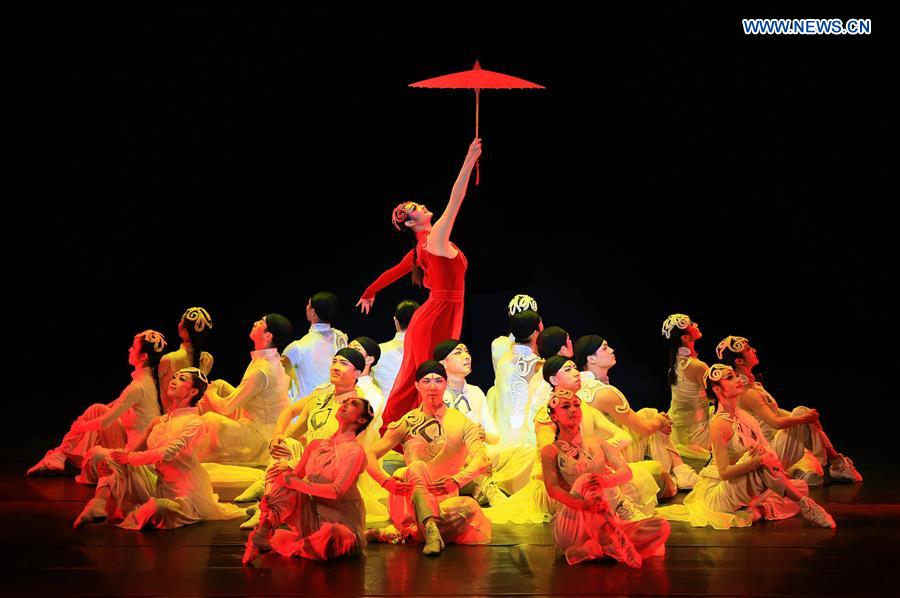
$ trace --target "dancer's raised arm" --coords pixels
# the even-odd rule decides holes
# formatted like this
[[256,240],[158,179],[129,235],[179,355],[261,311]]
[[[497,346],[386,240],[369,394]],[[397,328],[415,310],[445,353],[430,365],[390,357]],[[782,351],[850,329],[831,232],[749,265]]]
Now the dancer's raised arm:
[[428,239],[427,249],[430,253],[451,257],[453,250],[449,239],[458,213],[467,190],[471,173],[482,151],[480,139],[476,138],[470,145],[467,155],[451,192],[447,207],[441,216],[433,226]]

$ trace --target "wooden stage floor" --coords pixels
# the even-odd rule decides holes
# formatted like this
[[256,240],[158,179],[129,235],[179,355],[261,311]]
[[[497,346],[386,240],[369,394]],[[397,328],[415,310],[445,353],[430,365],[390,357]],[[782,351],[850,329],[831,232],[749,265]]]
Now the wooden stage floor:
[[555,547],[549,526],[495,526],[493,543],[476,547],[449,546],[439,558],[423,558],[416,545],[371,545],[364,555],[324,564],[267,555],[253,568],[242,567],[240,561],[247,533],[238,529],[238,522],[206,522],[174,531],[137,533],[99,524],[76,533],[70,525],[93,491],[67,478],[24,478],[27,462],[0,464],[0,524],[5,532],[4,553],[13,570],[0,594],[11,596],[77,595],[191,596],[212,595],[373,595],[637,595],[830,596],[899,595],[900,475],[889,464],[882,467],[856,460],[867,481],[856,485],[833,485],[811,492],[839,522],[837,530],[818,529],[800,518],[728,531],[692,528],[675,522],[664,559],[649,559],[639,571],[604,561],[568,567]]

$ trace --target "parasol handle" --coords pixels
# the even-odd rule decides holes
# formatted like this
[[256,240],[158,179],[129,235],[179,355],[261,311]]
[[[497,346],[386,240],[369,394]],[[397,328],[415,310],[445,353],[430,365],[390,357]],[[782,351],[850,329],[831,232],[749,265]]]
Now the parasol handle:
[[[476,102],[475,127],[475,138],[479,138],[479,116],[480,94],[480,88],[475,88]],[[480,156],[476,163],[476,176],[475,185],[478,186],[480,182]]]

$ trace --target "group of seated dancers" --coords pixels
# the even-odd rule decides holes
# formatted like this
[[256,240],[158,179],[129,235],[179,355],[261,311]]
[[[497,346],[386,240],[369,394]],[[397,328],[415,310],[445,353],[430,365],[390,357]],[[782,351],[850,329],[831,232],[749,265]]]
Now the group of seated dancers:
[[[310,330],[297,340],[288,318],[273,312],[257,320],[248,334],[254,349],[240,384],[210,379],[214,358],[206,349],[214,320],[202,306],[187,309],[176,326],[181,347],[172,351],[162,333],[150,329],[134,336],[128,356],[133,378],[114,402],[88,406],[58,444],[27,472],[30,476],[77,472],[77,482],[96,485],[95,493],[73,524],[77,528],[107,520],[127,529],[171,529],[205,520],[240,519],[249,533],[243,562],[250,565],[264,552],[323,560],[362,552],[368,542],[420,542],[426,555],[440,554],[446,543],[476,544],[490,543],[493,523],[552,523],[555,540],[569,564],[606,557],[639,568],[645,558],[663,555],[672,520],[721,529],[800,515],[818,526],[835,528],[834,518],[808,496],[808,487],[831,481],[861,482],[851,460],[836,451],[811,407],[783,408],[753,375],[759,357],[747,337],[729,336],[717,344],[712,366],[699,359],[695,345],[702,335],[698,324],[685,314],[672,314],[661,325],[669,354],[670,410],[634,407],[608,377],[617,357],[609,341],[593,333],[574,340],[559,326],[544,327],[535,299],[517,294],[508,305],[510,332],[490,345],[496,384],[486,392],[466,381],[474,365],[467,345],[461,339],[442,339],[412,366],[410,387],[401,389],[405,331],[420,305],[404,300],[393,313],[396,337],[382,344],[363,336],[352,339],[333,327],[338,299],[325,291],[312,296],[305,308]],[[214,491],[218,466],[248,470],[249,487],[234,500],[247,506],[219,502]],[[389,402],[403,390],[416,400],[398,416],[390,416]],[[681,505],[669,500],[680,490],[688,491]]]

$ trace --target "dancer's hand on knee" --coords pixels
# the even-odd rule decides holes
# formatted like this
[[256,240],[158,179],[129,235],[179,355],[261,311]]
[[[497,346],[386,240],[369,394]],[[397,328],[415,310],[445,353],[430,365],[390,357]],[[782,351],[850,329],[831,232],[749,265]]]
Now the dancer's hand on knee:
[[272,484],[281,484],[283,476],[292,472],[293,469],[289,463],[285,461],[279,461],[272,465],[266,472],[265,478],[267,483]]
[[390,494],[400,496],[407,496],[412,494],[413,490],[413,485],[394,478],[390,478],[384,482],[383,486]]
[[285,444],[283,435],[279,435],[271,440],[269,444],[269,448],[270,456],[276,460],[291,459],[291,454],[290,449]]
[[600,488],[604,489],[614,487],[618,485],[615,476],[610,475],[594,474]]
[[818,424],[819,420],[819,412],[815,409],[810,409],[808,413],[803,416],[803,417],[807,424]]
[[596,474],[590,474],[589,478],[582,487],[582,494],[587,494],[592,492],[596,492],[602,489],[603,487],[599,478],[600,476]]
[[97,472],[100,477],[104,477],[107,476],[112,475],[113,471],[107,459],[102,460],[97,466]]
[[767,451],[760,455],[759,454],[760,463],[764,468],[774,475],[780,474],[782,471],[781,461],[771,452]]
[[442,476],[427,486],[429,492],[433,494],[440,495],[451,494],[454,492],[459,490],[459,486],[451,476]]
[[605,498],[601,495],[595,495],[585,500],[584,507],[585,511],[597,514],[607,514],[611,511],[609,505]]
[[130,462],[129,453],[125,451],[114,451],[110,454],[110,458],[114,461],[122,465],[128,465]]
[[659,431],[663,434],[667,435],[671,434],[672,428],[671,422],[668,417],[665,413],[658,413],[659,421]]

